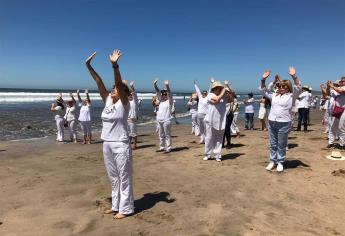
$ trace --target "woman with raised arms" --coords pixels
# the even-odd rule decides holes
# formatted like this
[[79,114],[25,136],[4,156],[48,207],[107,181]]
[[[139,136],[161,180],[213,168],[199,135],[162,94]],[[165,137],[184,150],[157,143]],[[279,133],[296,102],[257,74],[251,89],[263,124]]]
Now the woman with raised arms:
[[194,82],[195,89],[198,97],[197,117],[198,126],[199,130],[198,129],[199,133],[196,135],[200,136],[200,142],[198,143],[202,144],[205,143],[205,138],[206,132],[205,123],[204,119],[208,111],[208,106],[207,97],[208,93],[206,90],[201,92],[195,80]]
[[81,128],[83,132],[84,136],[83,144],[91,144],[92,135],[91,128],[91,113],[90,115],[91,100],[89,95],[88,90],[85,90],[86,99],[84,100],[81,99],[80,94],[78,89],[77,93],[78,101],[79,101],[80,111],[79,117],[78,119],[80,123]]
[[173,103],[173,99],[168,80],[164,81],[166,88],[165,90],[159,90],[157,83],[158,79],[156,79],[153,83],[155,89],[158,102],[159,103],[157,111],[156,116],[158,127],[159,137],[160,141],[158,153],[163,151],[168,154],[171,150],[171,124]]
[[270,76],[270,71],[266,70],[262,77],[261,82],[261,88],[264,96],[271,100],[271,109],[268,118],[269,126],[270,154],[270,161],[266,168],[269,171],[273,169],[276,164],[277,166],[277,171],[281,173],[284,169],[283,165],[286,155],[286,151],[288,136],[290,130],[291,124],[291,112],[295,101],[299,94],[301,89],[301,85],[300,81],[296,75],[294,67],[289,67],[289,72],[288,72],[293,79],[294,83],[294,88],[290,80],[283,80],[276,83],[277,92],[272,92],[266,88],[265,81]]
[[130,107],[128,98],[129,94],[129,90],[126,84],[122,81],[119,69],[118,61],[122,54],[119,50],[116,50],[109,56],[114,70],[115,84],[111,93],[107,91],[101,78],[92,67],[91,62],[96,53],[93,53],[86,61],[86,65],[91,75],[96,83],[101,97],[105,105],[104,109],[101,116],[102,120],[102,129],[101,138],[103,141],[103,153],[105,166],[112,186],[112,208],[104,211],[104,213],[110,213],[117,212],[114,217],[114,219],[121,219],[133,213],[134,211],[134,202],[132,182],[132,153],[128,135],[128,115]]
[[131,81],[130,84],[130,91],[129,100],[130,108],[128,118],[128,129],[130,141],[132,144],[133,142],[132,149],[136,149],[137,147],[137,125],[139,109],[139,104],[138,99],[134,86],[134,81]]

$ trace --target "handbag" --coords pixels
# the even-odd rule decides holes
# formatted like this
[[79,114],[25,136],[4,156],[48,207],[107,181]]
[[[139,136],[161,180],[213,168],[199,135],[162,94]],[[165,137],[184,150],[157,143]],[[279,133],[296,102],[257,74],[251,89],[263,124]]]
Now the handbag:
[[70,110],[68,110],[67,114],[64,116],[67,118],[64,118],[64,127],[67,128],[68,126],[67,116],[68,116]]
[[341,117],[343,113],[345,108],[341,106],[338,106],[335,98],[334,106],[331,114],[332,116],[337,118],[340,119],[340,117]]

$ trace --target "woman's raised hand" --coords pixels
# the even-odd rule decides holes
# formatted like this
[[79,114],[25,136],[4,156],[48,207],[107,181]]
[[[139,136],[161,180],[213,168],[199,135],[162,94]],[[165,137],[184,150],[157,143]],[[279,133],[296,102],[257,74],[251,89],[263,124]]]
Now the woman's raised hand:
[[157,84],[158,80],[160,79],[158,77],[154,79],[156,80],[153,81],[153,84]]
[[270,70],[265,70],[264,74],[262,75],[262,79],[265,80],[270,76]]
[[228,85],[229,84],[227,80],[225,80],[224,83],[224,85]]
[[215,81],[215,80],[212,76],[210,79],[211,83],[214,83]]
[[135,86],[134,85],[134,81],[131,81],[130,84],[131,87]]
[[85,62],[88,66],[89,65],[96,54],[96,51],[90,55],[86,60]]
[[117,64],[118,59],[122,56],[122,54],[120,50],[119,49],[115,49],[117,50],[114,50],[112,54],[109,55],[109,58],[112,64]]
[[166,86],[169,85],[169,81],[167,80],[165,80],[164,83]]
[[290,66],[289,69],[288,73],[292,76],[295,76],[296,75],[296,71],[294,67]]
[[88,89],[85,89],[84,93],[87,94],[88,93]]

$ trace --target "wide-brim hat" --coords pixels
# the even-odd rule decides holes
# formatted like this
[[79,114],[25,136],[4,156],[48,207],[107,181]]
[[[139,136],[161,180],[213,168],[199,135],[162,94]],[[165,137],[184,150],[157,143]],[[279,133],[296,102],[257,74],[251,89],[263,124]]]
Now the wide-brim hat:
[[216,81],[212,83],[211,89],[213,89],[217,87],[222,87],[223,88],[224,87],[221,82],[217,81]]
[[332,151],[331,155],[327,155],[326,158],[332,160],[345,160],[345,156],[342,156],[341,152],[337,151]]
[[63,97],[57,97],[56,102],[59,103],[63,103],[65,101],[61,98]]
[[302,88],[302,89],[309,90],[310,89],[308,85],[304,85]]

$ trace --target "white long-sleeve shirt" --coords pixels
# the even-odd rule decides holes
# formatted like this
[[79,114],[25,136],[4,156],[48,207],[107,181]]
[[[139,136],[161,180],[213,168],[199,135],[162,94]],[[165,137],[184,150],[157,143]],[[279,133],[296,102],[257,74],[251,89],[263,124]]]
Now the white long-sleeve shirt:
[[215,104],[212,103],[212,98],[216,96],[215,94],[211,93],[209,93],[207,97],[207,98],[209,105],[208,112],[206,115],[204,120],[209,123],[210,126],[217,130],[223,130],[225,129],[226,115],[226,101],[223,100],[225,99],[221,99],[221,101],[219,103]]
[[308,108],[310,107],[310,103],[312,95],[307,91],[305,91],[301,93],[298,97],[299,101],[297,107],[298,108]]
[[129,101],[130,107],[128,117],[128,119],[135,120],[138,118],[138,114],[139,112],[138,107],[139,107],[138,103],[139,105],[138,98],[136,92],[134,92],[133,95],[133,100]]
[[268,118],[268,120],[272,121],[283,122],[290,122],[291,120],[291,111],[296,99],[300,92],[301,88],[300,84],[299,86],[294,85],[293,92],[294,93],[286,93],[282,95],[275,93],[270,92],[266,87],[262,90],[265,97],[266,97],[271,100],[271,107],[270,112]]

